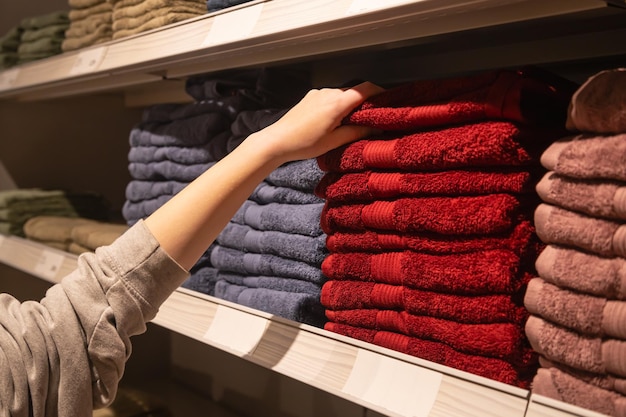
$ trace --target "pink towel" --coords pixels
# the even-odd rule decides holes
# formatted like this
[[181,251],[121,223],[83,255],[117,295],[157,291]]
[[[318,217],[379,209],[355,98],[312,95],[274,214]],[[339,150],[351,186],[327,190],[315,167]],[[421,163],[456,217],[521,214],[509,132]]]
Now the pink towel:
[[470,354],[503,359],[523,367],[535,356],[526,339],[521,325],[509,323],[471,324],[457,322],[428,316],[416,315],[403,311],[372,309],[358,309],[356,310],[326,310],[326,316],[332,322],[364,328],[394,332],[426,340],[430,340],[443,343],[458,351]]
[[371,329],[366,329],[327,321],[324,328],[327,330],[417,357],[446,366],[488,378],[511,385],[528,388],[537,367],[536,360],[531,361],[526,367],[518,367],[505,360],[461,353],[442,343],[421,339],[386,331],[379,331]]
[[491,295],[475,295],[467,296],[409,288],[404,286],[360,281],[347,281],[329,280],[323,284],[321,292],[321,303],[326,309],[333,310],[371,309],[405,310],[411,314],[435,317],[470,324],[504,323],[523,324],[528,317],[528,311],[522,304],[523,289],[516,294],[508,295],[495,294]]
[[626,417],[626,398],[618,393],[601,388],[585,382],[563,372],[556,368],[542,369],[538,370],[537,374],[532,382],[532,392],[537,394],[610,416],[615,417]]
[[527,171],[508,171],[503,169],[499,171],[448,171],[424,173],[377,172],[369,171],[357,173],[328,173],[323,176],[315,191],[318,196],[332,202],[345,202],[368,201],[401,197],[446,196],[477,195],[500,193],[508,193],[515,194],[533,192],[537,179]]
[[577,86],[553,75],[529,69],[522,70],[502,70],[461,77],[429,80],[421,80],[390,89],[369,99],[347,118],[348,123],[366,125],[387,130],[404,130],[435,126],[466,123],[477,120],[496,119],[505,119],[530,123],[563,124],[569,99]]
[[626,396],[626,378],[614,377],[616,376],[605,374],[597,374],[575,369],[540,356],[539,359],[539,363],[542,368],[555,368],[584,382],[601,388],[606,390],[613,391]]
[[575,178],[592,179],[609,179],[621,181],[626,181],[626,133],[612,136],[599,136],[581,135],[565,138],[554,142],[544,151],[540,158],[541,164],[547,169],[563,175]]
[[551,322],[589,336],[603,337],[607,336],[620,339],[626,339],[626,301],[614,301],[599,297],[560,288],[547,282],[540,278],[534,278],[529,282],[524,300],[524,304],[529,312]]
[[363,139],[330,151],[317,159],[318,165],[323,171],[342,172],[356,172],[368,170],[427,171],[473,167],[508,166],[525,166],[538,162],[540,156],[547,146],[562,135],[553,131],[526,127],[520,127],[508,122],[489,121],[480,123],[456,126],[438,130],[422,131],[401,136],[379,139]]
[[615,69],[608,69],[595,74],[587,79],[572,96],[567,114],[566,127],[571,130],[609,134],[626,133],[626,68],[617,68]]
[[343,232],[339,231],[327,236],[326,245],[330,252],[365,252],[376,253],[392,251],[409,250],[437,254],[474,252],[498,248],[509,250],[521,256],[530,251],[538,255],[540,246],[534,227],[528,219],[516,223],[513,228],[502,233],[486,236],[452,236],[428,233],[375,232],[371,231],[349,231]]
[[611,374],[623,377],[626,376],[626,341],[618,339],[586,336],[571,330],[556,325],[537,316],[531,315],[526,322],[526,333],[529,341],[536,352],[550,360],[558,362],[579,370],[600,374]]
[[525,269],[518,256],[506,250],[491,250],[481,252],[465,254],[437,255],[424,254],[409,251],[378,254],[355,253],[343,254],[335,253],[328,256],[322,263],[322,271],[329,279],[374,282],[396,285],[404,285],[411,288],[443,292],[451,294],[479,295],[506,294],[514,294],[531,278]]
[[548,245],[540,254],[535,263],[537,272],[541,278],[553,284],[563,288],[567,288],[580,292],[616,300],[626,300],[626,259],[619,257],[607,258],[579,251],[579,250],[561,247],[554,245]]
[[626,257],[626,225],[618,222],[591,217],[545,203],[539,205],[535,211],[535,223],[537,235],[546,243],[574,247],[603,256],[617,256]]
[[594,217],[622,220],[626,220],[626,182],[578,179],[569,177],[548,171],[536,186],[536,190],[541,199],[545,202],[566,209],[582,213]]
[[[467,235],[501,233],[512,228],[515,219],[525,208],[517,197],[507,194],[493,194],[492,195],[465,197],[441,197],[403,198],[391,201],[377,201],[367,204],[348,204],[344,205],[326,204],[321,215],[321,227],[326,234],[347,230],[364,231],[368,230],[410,232],[430,232],[451,235]],[[533,212],[528,208],[528,215]]]

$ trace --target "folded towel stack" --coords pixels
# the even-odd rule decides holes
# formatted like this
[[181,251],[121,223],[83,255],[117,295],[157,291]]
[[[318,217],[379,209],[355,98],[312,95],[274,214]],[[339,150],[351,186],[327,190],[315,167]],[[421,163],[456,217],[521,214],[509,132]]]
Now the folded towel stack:
[[100,195],[89,192],[73,192],[62,190],[22,189],[0,191],[0,233],[24,236],[24,224],[31,218],[42,215],[72,217],[84,217],[96,220],[109,220],[109,205]]
[[206,6],[208,12],[215,12],[221,10],[251,1],[252,0],[206,0]]
[[112,20],[113,6],[108,0],[69,0],[70,11],[69,12],[69,26],[65,33],[65,39],[62,44],[63,51],[69,51],[106,42],[112,39],[113,32],[112,27]]
[[549,171],[537,185],[537,191],[543,202],[535,210],[535,222],[538,235],[547,245],[536,261],[537,277],[530,281],[524,302],[531,315],[526,324],[526,333],[532,346],[540,355],[541,368],[531,384],[533,392],[612,416],[626,416],[626,254],[626,95],[626,69],[605,70],[590,77],[575,93],[570,102],[566,125],[574,134],[554,143],[541,155],[541,163]]
[[7,31],[0,39],[0,70],[9,68],[16,65],[19,59],[18,53],[18,49],[23,29],[22,27],[18,25]]
[[58,249],[78,255],[85,252],[93,252],[96,248],[110,244],[128,229],[128,225],[98,221],[80,217],[46,216],[35,216],[26,221],[23,228],[26,238]]
[[18,55],[18,64],[24,63],[49,57],[55,55],[60,54],[62,50],[61,46],[65,37],[65,32],[69,26],[69,19],[67,11],[58,11],[52,13],[26,18],[21,21],[20,26],[23,30],[21,34],[20,41],[17,51]]
[[112,27],[113,31],[112,36],[114,40],[133,35],[206,14],[207,12],[205,0],[175,0],[171,1],[161,0],[107,0],[112,7]]
[[327,238],[328,256],[322,261],[322,271],[328,280],[322,287],[321,299],[328,321],[324,328],[516,386],[528,387],[538,367],[538,360],[525,335],[524,326],[529,314],[522,301],[527,282],[536,274],[534,263],[542,246],[533,227],[533,211],[539,201],[534,188],[543,171],[538,158],[548,146],[567,132],[563,129],[568,101],[575,87],[569,82],[541,72],[503,70],[458,78],[416,82],[395,87],[369,99],[346,118],[346,122],[378,128],[383,134],[346,145],[319,157],[318,164],[325,173],[315,193],[326,200],[320,221]]

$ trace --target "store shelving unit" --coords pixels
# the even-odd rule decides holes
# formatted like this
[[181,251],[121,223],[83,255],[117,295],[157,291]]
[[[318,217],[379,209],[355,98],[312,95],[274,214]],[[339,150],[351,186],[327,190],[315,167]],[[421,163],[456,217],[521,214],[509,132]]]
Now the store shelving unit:
[[[392,57],[397,66],[422,60],[414,77],[497,66],[541,63],[554,65],[585,59],[610,61],[626,54],[626,14],[623,1],[573,0],[256,0],[233,8],[123,39],[38,61],[0,72],[0,102],[35,102],[62,97],[86,96],[103,92],[123,95],[127,105],[139,105],[162,100],[185,100],[180,81],[190,75],[258,65],[306,65],[314,70],[318,80],[328,81],[361,67],[356,74],[400,80],[406,75],[392,68],[370,64],[378,60]],[[599,414],[533,395],[523,390],[403,354],[180,288],[166,301],[153,323],[165,328],[381,414],[394,416],[595,417]],[[0,236],[0,262],[54,284],[76,267],[77,257],[15,236]]]

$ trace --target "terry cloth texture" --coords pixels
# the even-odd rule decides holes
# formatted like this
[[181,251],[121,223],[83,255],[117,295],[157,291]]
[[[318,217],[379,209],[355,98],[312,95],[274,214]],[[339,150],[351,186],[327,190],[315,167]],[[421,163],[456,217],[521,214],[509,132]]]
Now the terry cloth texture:
[[5,69],[16,65],[19,59],[17,51],[20,43],[21,35],[23,31],[22,27],[18,25],[11,28],[0,37],[0,69]]
[[57,11],[50,13],[26,18],[21,21],[20,26],[23,30],[20,37],[19,47],[17,47],[18,63],[24,63],[40,59],[59,54],[62,52],[61,45],[65,37],[65,31],[69,25],[68,11]]
[[100,0],[99,1],[84,3],[84,6],[73,6],[69,13],[69,26],[65,33],[65,38],[62,45],[63,51],[70,51],[85,47],[102,43],[111,40],[113,32],[112,26],[113,16],[113,7],[107,0]]
[[567,116],[566,127],[574,131],[591,132],[601,134],[613,134],[626,132],[626,87],[626,68],[615,68],[598,72],[587,79],[575,92],[570,103]]
[[346,117],[344,122],[372,127],[382,132],[328,152],[316,159],[324,174],[315,192],[326,201],[320,218],[329,254],[322,263],[322,271],[327,278],[320,297],[329,321],[324,328],[527,389],[538,365],[537,356],[526,339],[524,324],[529,315],[522,301],[528,281],[537,275],[533,263],[545,245],[538,238],[531,218],[540,200],[534,187],[545,171],[540,164],[540,156],[550,144],[568,134],[564,127],[567,105],[574,90],[571,83],[548,74],[523,70],[519,71],[494,71],[465,77],[420,81],[396,87],[370,98]]

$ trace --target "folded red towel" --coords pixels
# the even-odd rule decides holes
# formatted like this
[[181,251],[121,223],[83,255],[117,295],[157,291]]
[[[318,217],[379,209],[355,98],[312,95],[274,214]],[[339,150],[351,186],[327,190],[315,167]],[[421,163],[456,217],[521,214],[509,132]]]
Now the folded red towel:
[[386,331],[379,331],[331,322],[327,322],[324,328],[327,330],[397,351],[429,361],[508,384],[528,389],[529,384],[537,369],[536,360],[531,361],[527,366],[523,367],[516,366],[507,361],[497,358],[492,358],[459,352],[442,343],[417,338]]
[[418,132],[396,137],[376,139],[363,139],[335,149],[317,158],[318,165],[323,171],[342,172],[356,172],[371,169],[409,171],[429,171],[471,167],[510,166],[525,166],[539,163],[539,157],[546,148],[563,134],[551,130],[525,127],[522,128],[510,122],[488,121],[480,123],[457,126],[444,129]]
[[368,171],[359,173],[326,173],[316,187],[315,193],[320,197],[332,202],[348,202],[367,201],[403,197],[481,195],[499,193],[508,193],[515,194],[533,192],[538,179],[527,170],[508,171],[504,168],[500,171],[478,171],[464,170],[421,173],[379,172]]
[[523,263],[517,255],[505,250],[489,250],[481,252],[463,254],[437,255],[426,254],[408,251],[378,254],[355,253],[339,254],[330,254],[322,263],[322,271],[328,279],[365,281],[407,286],[413,288],[442,292],[450,294],[484,295],[493,294],[514,294],[533,277],[530,266]]
[[468,296],[408,288],[407,286],[358,281],[347,281],[329,280],[323,284],[321,292],[321,303],[326,309],[333,310],[368,309],[388,309],[405,310],[412,314],[428,316],[451,320],[461,323],[508,323],[523,324],[529,315],[523,304],[522,299],[524,293],[523,289],[512,295],[495,294],[491,295],[474,295]]
[[535,233],[534,227],[529,220],[521,220],[513,228],[502,233],[485,236],[454,236],[431,233],[413,233],[362,231],[339,231],[327,236],[326,247],[332,252],[365,252],[376,253],[390,251],[409,250],[437,254],[474,252],[492,249],[506,249],[522,256],[530,251],[536,256],[540,250],[539,240]]
[[390,89],[367,100],[346,119],[348,123],[372,126],[380,129],[391,130],[404,130],[432,126],[466,123],[471,121],[490,119],[504,119],[532,123],[546,123],[564,125],[569,100],[576,86],[572,83],[552,75],[548,78],[547,74],[528,70],[506,70],[493,71],[466,76],[429,80],[420,80]]
[[500,233],[511,229],[518,214],[527,210],[527,214],[531,219],[533,206],[523,204],[518,197],[507,194],[493,194],[482,196],[460,197],[439,197],[405,198],[389,201],[376,201],[366,204],[349,204],[345,205],[326,203],[322,211],[320,220],[322,229],[328,235],[338,231],[354,230],[358,231],[375,230],[382,231],[387,230],[405,232],[430,232],[448,235],[470,235]]
[[523,326],[518,324],[506,323],[470,324],[421,315],[416,315],[403,311],[399,311],[376,309],[358,309],[354,310],[326,310],[326,316],[331,322],[371,329],[389,331],[419,338],[443,343],[461,352],[483,356],[500,358],[521,366],[525,366],[534,354],[525,336]]

